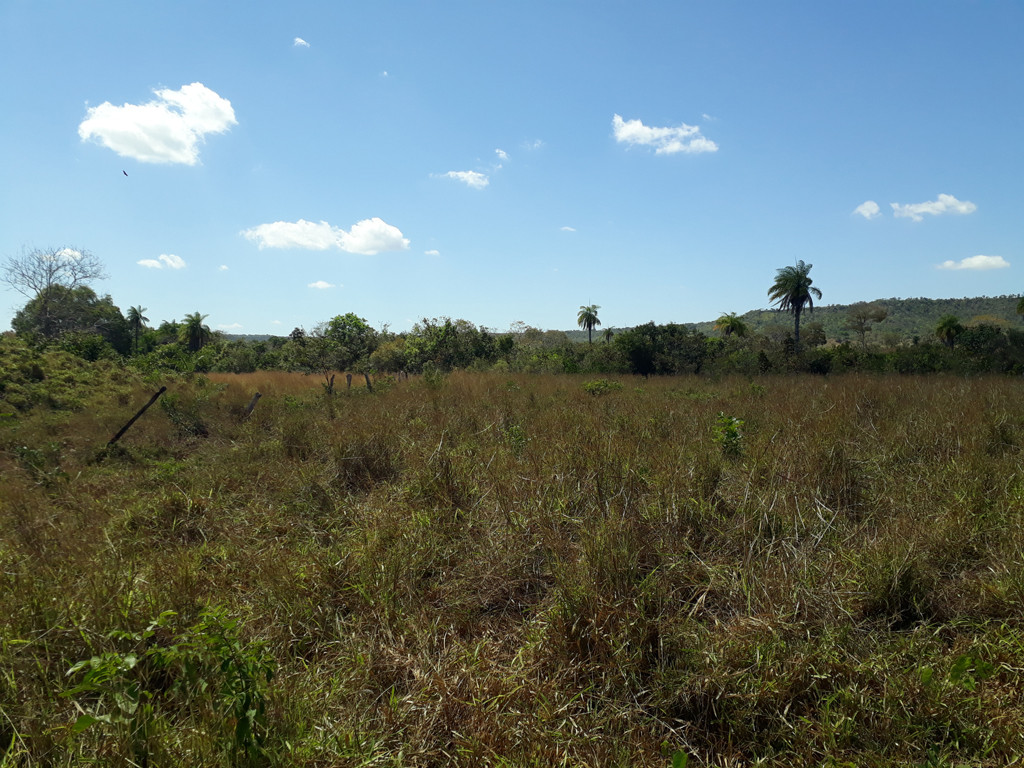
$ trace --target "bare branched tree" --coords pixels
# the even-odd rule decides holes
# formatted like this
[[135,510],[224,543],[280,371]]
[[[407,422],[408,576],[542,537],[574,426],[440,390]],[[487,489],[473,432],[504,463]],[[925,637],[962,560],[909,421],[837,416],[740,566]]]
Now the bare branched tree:
[[44,336],[52,336],[53,326],[51,319],[51,299],[56,289],[64,289],[61,294],[86,285],[91,281],[105,278],[106,274],[101,261],[90,252],[70,247],[29,250],[18,256],[8,258],[0,272],[0,281],[25,296],[31,301],[38,299],[39,305],[40,329]]

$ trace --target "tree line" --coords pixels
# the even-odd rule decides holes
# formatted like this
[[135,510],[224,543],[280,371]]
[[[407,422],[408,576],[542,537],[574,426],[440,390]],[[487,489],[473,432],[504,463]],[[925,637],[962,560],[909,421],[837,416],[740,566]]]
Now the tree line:
[[[325,387],[333,386],[332,372],[415,373],[461,369],[518,372],[668,375],[685,373],[742,374],[801,371],[824,373],[852,370],[906,373],[945,371],[1024,373],[1024,331],[1002,325],[997,317],[967,323],[952,315],[941,318],[930,334],[893,343],[868,342],[872,332],[886,322],[889,310],[879,303],[853,305],[845,318],[846,341],[829,340],[820,323],[808,322],[823,294],[810,277],[812,265],[800,262],[778,269],[767,296],[778,311],[792,316],[791,331],[779,324],[770,332],[760,332],[734,312],[723,313],[706,332],[691,324],[649,323],[616,332],[606,328],[595,343],[593,331],[601,326],[598,304],[581,305],[575,320],[587,334],[587,343],[579,344],[562,331],[545,331],[518,322],[505,332],[496,332],[463,319],[424,318],[408,332],[394,333],[387,328],[375,329],[354,313],[340,314],[309,329],[295,328],[289,335],[256,341],[235,340],[208,328],[200,311],[152,327],[141,303],[122,314],[109,295],[97,295],[90,283],[105,277],[101,262],[86,251],[63,248],[30,252],[6,261],[0,279],[28,299],[11,321],[13,332],[30,344],[58,346],[84,358],[119,357],[141,371],[250,372],[263,369],[298,371],[323,377]],[[1024,299],[1020,299],[1016,311],[1024,314]]]

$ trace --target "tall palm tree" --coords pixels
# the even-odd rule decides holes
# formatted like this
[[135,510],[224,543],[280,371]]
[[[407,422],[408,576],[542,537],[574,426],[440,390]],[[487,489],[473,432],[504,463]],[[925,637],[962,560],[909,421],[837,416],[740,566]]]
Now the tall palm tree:
[[953,315],[944,315],[937,324],[935,333],[938,338],[949,347],[953,348],[957,337],[965,330],[957,317]]
[[608,328],[604,330],[602,335],[605,343],[609,343],[615,335],[612,328]]
[[194,352],[199,350],[212,338],[212,333],[208,326],[204,325],[202,321],[208,316],[197,312],[186,315],[181,325],[181,341],[185,343],[189,351]]
[[143,314],[147,309],[140,306],[129,308],[126,319],[133,333],[134,341],[134,352],[138,354],[138,343],[139,335],[141,330],[150,319]]
[[714,329],[720,332],[727,337],[733,335],[738,337],[742,337],[746,335],[748,330],[748,326],[734,311],[720,316],[715,322]]
[[581,306],[578,315],[578,326],[588,331],[588,340],[592,345],[592,333],[593,329],[601,324],[597,312],[600,308],[599,305],[589,305],[585,306]]
[[813,312],[813,297],[821,299],[822,295],[820,289],[813,287],[809,272],[813,265],[805,264],[802,260],[798,260],[795,266],[790,266],[779,269],[772,286],[767,293],[773,303],[777,303],[780,310],[791,312],[794,316],[794,341],[797,349],[799,346],[800,316],[805,306]]

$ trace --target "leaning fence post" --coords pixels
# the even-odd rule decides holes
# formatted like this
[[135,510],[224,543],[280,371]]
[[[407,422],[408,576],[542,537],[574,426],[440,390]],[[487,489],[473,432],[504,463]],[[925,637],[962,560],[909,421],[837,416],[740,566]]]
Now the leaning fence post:
[[146,410],[153,405],[160,396],[166,391],[167,387],[163,385],[140,410],[111,438],[107,445],[108,447],[114,445]]
[[247,419],[251,414],[256,406],[258,401],[262,395],[257,391],[254,395],[251,401],[247,407],[242,417],[243,420]]
[[352,378],[352,374],[347,372],[346,376],[347,384],[347,389],[350,390],[351,388]]
[[369,392],[372,392],[373,390],[369,374],[364,372],[364,376],[366,387]]

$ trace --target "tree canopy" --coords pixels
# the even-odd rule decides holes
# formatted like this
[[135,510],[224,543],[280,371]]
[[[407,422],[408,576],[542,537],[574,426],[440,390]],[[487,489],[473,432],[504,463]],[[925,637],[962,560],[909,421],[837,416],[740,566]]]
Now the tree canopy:
[[796,265],[780,268],[768,293],[768,297],[782,311],[791,312],[794,317],[794,343],[799,348],[800,334],[800,316],[805,306],[809,311],[813,311],[813,298],[822,298],[822,292],[813,285],[809,273],[813,265],[798,260]]
[[588,340],[592,345],[592,335],[593,329],[601,324],[598,315],[599,305],[585,305],[580,307],[577,318],[579,327],[588,331]]
[[20,256],[8,258],[0,272],[0,281],[25,296],[33,306],[34,324],[33,331],[47,338],[53,338],[68,330],[61,327],[60,320],[67,318],[67,312],[54,305],[73,296],[76,289],[87,286],[90,281],[106,278],[103,266],[99,259],[87,251],[69,247],[29,250]]

